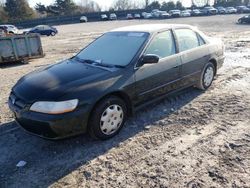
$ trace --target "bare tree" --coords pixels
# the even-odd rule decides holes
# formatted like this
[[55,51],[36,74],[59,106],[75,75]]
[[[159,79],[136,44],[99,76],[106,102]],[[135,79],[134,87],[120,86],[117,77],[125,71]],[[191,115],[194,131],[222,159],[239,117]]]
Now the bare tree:
[[116,0],[114,3],[113,9],[114,8],[116,10],[126,10],[131,9],[132,5],[130,0]]
[[209,3],[209,0],[192,0],[192,3],[197,6],[203,6]]
[[78,3],[78,12],[82,13],[89,12],[94,12],[101,11],[101,6],[100,8],[99,4],[94,1],[90,0],[80,0]]

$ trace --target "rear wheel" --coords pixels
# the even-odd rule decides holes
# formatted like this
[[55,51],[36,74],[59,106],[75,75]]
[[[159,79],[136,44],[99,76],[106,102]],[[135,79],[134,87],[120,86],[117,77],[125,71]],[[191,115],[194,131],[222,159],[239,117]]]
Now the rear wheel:
[[214,79],[215,73],[215,68],[214,66],[210,61],[204,68],[200,77],[199,81],[197,85],[197,89],[198,88],[202,90],[205,90],[209,88],[211,85]]
[[91,115],[91,117],[89,123],[89,131],[90,135],[94,138],[102,139],[103,140],[108,139],[116,135],[121,129],[124,124],[124,123],[127,118],[127,109],[126,105],[123,100],[119,98],[114,96],[111,96],[104,99],[96,106]]

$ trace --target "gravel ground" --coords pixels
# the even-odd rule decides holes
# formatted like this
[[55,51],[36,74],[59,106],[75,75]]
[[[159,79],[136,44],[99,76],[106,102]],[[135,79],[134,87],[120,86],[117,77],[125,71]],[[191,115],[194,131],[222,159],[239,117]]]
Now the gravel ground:
[[[192,18],[184,18],[168,20],[132,21],[121,21],[57,26],[60,33],[57,37],[46,37],[42,38],[44,50],[46,54],[45,58],[33,60],[28,64],[9,64],[0,66],[0,187],[91,187],[188,187],[192,188],[207,187],[250,187],[250,71],[250,26],[234,24],[240,15],[229,15],[225,16],[219,16]],[[226,45],[226,58],[224,66],[220,69],[213,85],[208,91],[203,92],[190,88],[174,96],[164,100],[152,106],[145,108],[131,117],[119,135],[109,141],[95,141],[85,135],[70,139],[56,142],[48,141],[30,135],[26,133],[14,123],[13,118],[7,106],[7,101],[10,90],[17,80],[27,73],[71,56],[99,35],[104,32],[117,27],[142,23],[183,23],[195,25],[210,36],[222,37]],[[26,166],[17,169],[16,164],[22,160],[27,161]]]

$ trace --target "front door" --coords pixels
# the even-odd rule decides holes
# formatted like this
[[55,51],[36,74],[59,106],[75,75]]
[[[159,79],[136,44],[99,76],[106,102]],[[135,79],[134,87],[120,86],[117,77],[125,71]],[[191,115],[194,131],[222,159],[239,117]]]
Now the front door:
[[181,58],[179,54],[176,54],[176,47],[172,31],[168,30],[157,34],[158,35],[154,36],[144,53],[144,55],[151,54],[157,55],[160,59],[158,63],[154,64],[146,64],[140,67],[138,67],[135,73],[136,85],[137,100],[136,104],[138,105],[144,102],[160,96],[165,94],[172,90],[176,89],[178,87],[176,84],[180,76]]

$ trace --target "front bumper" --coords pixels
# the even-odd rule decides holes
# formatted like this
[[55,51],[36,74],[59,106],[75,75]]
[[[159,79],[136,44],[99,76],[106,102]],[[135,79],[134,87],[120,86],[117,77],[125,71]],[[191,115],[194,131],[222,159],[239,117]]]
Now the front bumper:
[[15,117],[16,122],[23,128],[30,133],[38,136],[43,138],[56,140],[65,138],[84,133],[87,131],[87,127],[89,112],[87,106],[80,108],[76,109],[75,111],[59,115],[52,115],[39,113],[30,111],[27,109],[20,109],[17,107],[9,100],[8,104]]

